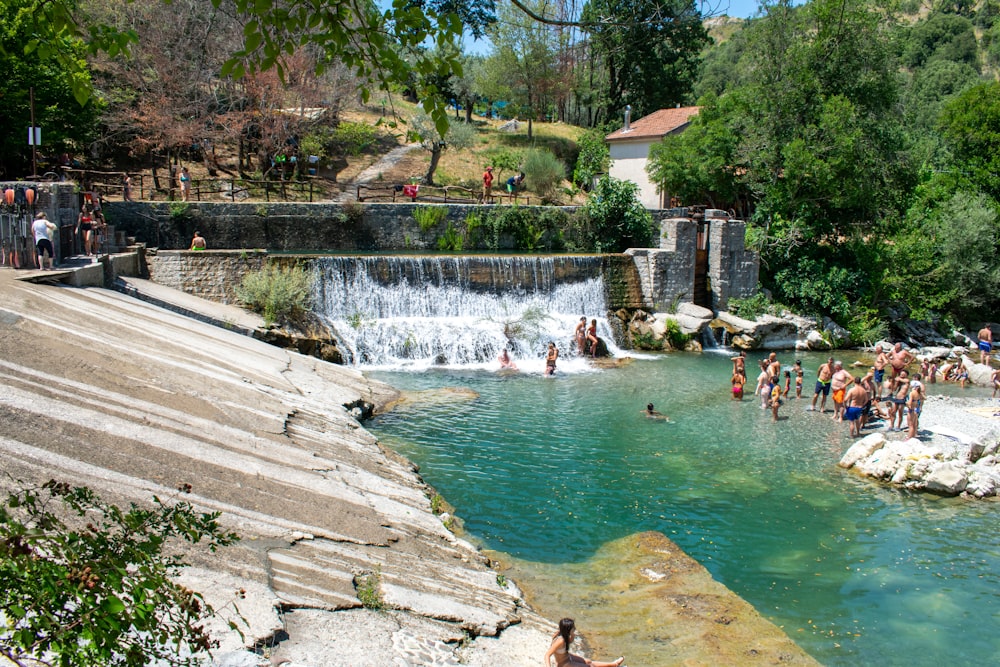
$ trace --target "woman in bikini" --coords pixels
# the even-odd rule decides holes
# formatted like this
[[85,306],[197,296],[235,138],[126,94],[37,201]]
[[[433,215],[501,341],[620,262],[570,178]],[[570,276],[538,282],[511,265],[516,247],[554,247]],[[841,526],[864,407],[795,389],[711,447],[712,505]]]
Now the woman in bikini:
[[587,341],[590,346],[590,355],[595,358],[599,342],[597,334],[597,319],[592,319],[590,327],[587,330]]
[[551,658],[555,658],[556,667],[577,667],[581,666],[592,667],[620,667],[624,662],[624,658],[620,657],[613,662],[597,662],[569,652],[569,648],[575,636],[575,622],[569,618],[564,618],[559,623],[558,631],[553,635],[552,642],[544,658],[544,667],[551,667]]
[[87,257],[91,256],[92,238],[94,223],[94,218],[93,211],[90,205],[85,202],[82,207],[75,230],[75,234],[82,237],[82,243],[84,252]]

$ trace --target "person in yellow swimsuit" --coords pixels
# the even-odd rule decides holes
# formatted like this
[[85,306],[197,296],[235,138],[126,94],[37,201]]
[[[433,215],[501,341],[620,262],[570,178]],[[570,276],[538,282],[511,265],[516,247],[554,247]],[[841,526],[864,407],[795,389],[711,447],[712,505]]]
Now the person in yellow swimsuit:
[[603,662],[593,661],[578,655],[569,652],[569,648],[575,636],[575,622],[569,618],[564,618],[559,623],[558,631],[553,635],[552,642],[544,658],[544,667],[551,667],[551,659],[555,658],[556,667],[622,667],[625,658],[621,657],[612,662]]

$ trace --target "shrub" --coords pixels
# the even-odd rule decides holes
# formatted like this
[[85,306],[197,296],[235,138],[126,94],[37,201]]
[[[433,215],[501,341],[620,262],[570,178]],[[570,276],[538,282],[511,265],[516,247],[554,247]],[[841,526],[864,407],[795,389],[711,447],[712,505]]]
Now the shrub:
[[421,231],[425,233],[437,226],[444,220],[447,214],[447,208],[443,206],[417,206],[413,212],[413,218],[418,224]]
[[442,251],[448,251],[457,252],[463,250],[463,237],[460,233],[449,220],[446,230],[437,240],[438,249]]
[[358,599],[364,608],[376,611],[384,610],[386,606],[381,590],[381,571],[378,565],[374,570],[355,576],[354,581],[355,588]]
[[683,333],[679,324],[676,320],[668,318],[665,322],[665,338],[673,349],[683,349],[691,339],[691,335]]
[[542,197],[548,199],[566,177],[566,169],[564,164],[550,151],[543,149],[531,149],[526,152],[522,170],[525,174],[527,185]]
[[606,133],[600,128],[592,128],[584,133],[578,140],[580,150],[573,173],[573,182],[586,190],[592,188],[594,177],[608,172],[610,161],[609,149],[605,139]]
[[751,296],[743,299],[730,299],[728,309],[732,313],[741,318],[749,320],[756,320],[760,315],[771,312],[772,304],[758,283],[755,293]]
[[654,231],[652,216],[637,198],[638,186],[632,182],[605,177],[600,180],[585,207],[593,236],[593,243],[597,252],[621,252],[630,247],[650,247]]
[[312,294],[315,277],[300,266],[284,268],[272,265],[247,274],[236,291],[237,297],[245,306],[254,311],[262,314],[267,327],[276,322],[293,321],[303,315],[311,305]]

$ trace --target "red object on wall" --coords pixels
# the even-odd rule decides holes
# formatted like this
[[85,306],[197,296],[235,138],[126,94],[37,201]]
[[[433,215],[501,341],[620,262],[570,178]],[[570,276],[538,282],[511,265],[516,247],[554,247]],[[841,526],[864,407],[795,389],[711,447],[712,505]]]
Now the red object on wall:
[[417,196],[419,185],[412,185],[408,184],[403,186],[403,192],[404,196],[412,198],[416,198]]

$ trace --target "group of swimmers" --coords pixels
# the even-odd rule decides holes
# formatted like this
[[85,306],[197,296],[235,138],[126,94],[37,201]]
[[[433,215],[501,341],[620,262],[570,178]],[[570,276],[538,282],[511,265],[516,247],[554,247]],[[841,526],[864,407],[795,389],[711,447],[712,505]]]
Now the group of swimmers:
[[[860,437],[861,431],[870,420],[881,419],[888,420],[889,431],[903,431],[903,417],[906,416],[908,437],[916,437],[919,426],[919,418],[926,395],[922,377],[934,378],[937,372],[937,367],[927,360],[921,363],[921,372],[911,378],[907,368],[916,358],[897,342],[890,351],[885,351],[882,345],[876,345],[874,365],[862,378],[856,378],[843,367],[842,363],[831,357],[818,368],[813,398],[807,411],[814,411],[819,400],[819,412],[826,412],[826,399],[832,395],[834,406],[833,420],[840,422],[847,421],[852,437]],[[781,383],[781,365],[773,351],[766,359],[761,359],[755,395],[760,397],[762,410],[770,407],[773,421],[778,421],[778,409],[791,394],[791,375],[795,373],[795,398],[802,398],[804,372],[800,361],[796,360],[792,369],[784,371],[784,384]],[[746,367],[746,351],[741,351],[739,355],[732,357],[733,369],[731,380],[733,400],[742,400],[747,382]],[[1000,388],[1000,371],[994,371],[994,395]],[[959,371],[955,377],[963,386],[968,377],[967,371]],[[965,369],[959,361],[954,367]],[[891,374],[889,378],[885,378],[887,369]]]
[[[597,334],[597,326],[598,322],[596,318],[592,319],[588,327],[587,318],[583,315],[575,329],[574,336],[580,356],[587,356],[596,357],[599,350],[600,340]],[[544,375],[549,376],[554,375],[556,368],[556,363],[559,356],[559,350],[554,342],[550,340],[546,351]],[[519,370],[516,364],[511,357],[509,347],[504,347],[497,359],[500,365],[500,370]]]

